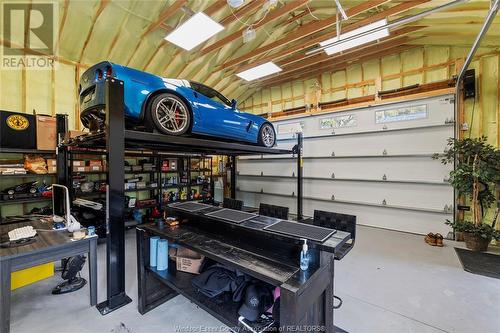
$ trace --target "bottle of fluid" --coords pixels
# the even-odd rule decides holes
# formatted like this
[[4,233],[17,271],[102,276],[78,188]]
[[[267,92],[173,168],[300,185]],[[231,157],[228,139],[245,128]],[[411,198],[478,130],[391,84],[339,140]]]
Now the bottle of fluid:
[[304,270],[308,270],[309,264],[309,256],[308,249],[307,240],[304,239],[304,243],[302,247],[302,250],[300,254],[300,269],[306,271]]

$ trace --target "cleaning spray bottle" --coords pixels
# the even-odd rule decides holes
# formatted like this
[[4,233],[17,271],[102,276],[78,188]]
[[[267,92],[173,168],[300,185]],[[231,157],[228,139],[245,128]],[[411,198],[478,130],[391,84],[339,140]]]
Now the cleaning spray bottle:
[[300,269],[306,271],[304,270],[308,270],[309,264],[309,257],[307,241],[308,240],[304,239],[304,243],[302,247],[302,250],[300,254]]

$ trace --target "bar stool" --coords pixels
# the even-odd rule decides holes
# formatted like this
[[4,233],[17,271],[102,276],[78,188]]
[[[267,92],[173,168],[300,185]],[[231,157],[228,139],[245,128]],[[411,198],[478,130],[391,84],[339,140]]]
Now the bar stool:
[[226,208],[235,210],[239,210],[241,211],[243,207],[243,201],[230,198],[224,198],[223,201],[223,208]]
[[261,203],[260,202],[259,211],[259,215],[260,215],[277,218],[280,219],[288,220],[288,218],[289,208],[287,207],[272,205]]

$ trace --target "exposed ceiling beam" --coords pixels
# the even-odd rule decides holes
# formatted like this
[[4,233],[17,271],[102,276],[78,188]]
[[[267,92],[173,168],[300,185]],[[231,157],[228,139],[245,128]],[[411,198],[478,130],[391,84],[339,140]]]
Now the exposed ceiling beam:
[[[287,47],[283,50],[259,59],[252,63],[239,67],[235,70],[239,72],[244,70],[269,61],[276,61],[290,55],[295,52],[299,52],[316,45],[320,42],[336,36],[337,35],[336,31],[332,31],[320,36],[312,38],[294,46]],[[353,30],[362,26],[387,17],[399,13],[403,12],[411,8],[430,1],[431,0],[412,0],[403,2],[388,9],[377,13],[343,28],[342,31],[347,32]]]
[[408,37],[404,36],[393,40],[374,45],[361,49],[356,49],[355,51],[328,58],[328,60],[317,63],[310,63],[307,67],[295,68],[292,69],[282,75],[278,75],[264,79],[255,82],[255,84],[263,83],[265,85],[271,85],[277,82],[284,82],[294,80],[292,79],[313,73],[320,73],[324,71],[329,71],[332,66],[336,68],[338,64],[351,63],[360,58],[376,54],[380,54],[381,51],[401,46],[408,42]]
[[64,2],[63,13],[62,18],[60,23],[59,28],[58,34],[56,42],[54,49],[57,53],[60,43],[60,41],[62,37],[63,30],[65,25],[68,12],[69,2],[69,0],[65,0]]
[[230,14],[219,21],[219,23],[223,25],[223,26],[227,26],[238,18],[241,19],[245,15],[252,12],[258,8],[264,5],[264,3],[268,0],[255,0],[250,2],[244,6],[233,12],[231,8],[230,7],[231,13],[232,14]]
[[97,10],[95,14],[92,19],[91,26],[80,52],[78,59],[78,63],[81,63],[84,54],[91,37],[97,20],[107,6],[110,2],[110,0],[101,0],[101,1]]
[[206,15],[211,16],[215,14],[227,5],[227,0],[217,0],[208,7],[203,11]]
[[[313,55],[306,59],[305,59],[303,54],[297,54],[296,56],[284,59],[283,61],[277,63],[277,65],[283,68],[283,72],[278,73],[281,75],[287,72],[287,68],[293,67],[293,70],[299,69],[325,61],[331,60],[332,56],[323,52]],[[391,32],[389,36],[381,39],[376,43],[370,43],[354,48],[346,50],[336,56],[348,54],[369,47],[373,47],[377,46],[383,48],[386,42],[402,36],[419,30],[425,27],[422,26],[408,26],[397,29]]]
[[[107,59],[109,59],[111,54],[114,49],[117,42],[123,30],[127,25],[129,20],[132,15],[131,12],[127,12],[127,13],[121,24],[119,28],[116,32],[112,40],[106,53],[107,57]],[[131,8],[132,10],[135,9],[136,3],[134,3]]]
[[[326,19],[318,21],[314,21],[300,27],[296,30],[288,34],[284,37],[274,42],[252,51],[242,56],[224,63],[221,67],[221,69],[232,67],[264,53],[269,52],[279,47],[301,39],[327,28],[335,25],[337,21],[336,16],[333,16]],[[389,1],[387,0],[381,0],[375,1],[366,1],[361,4],[347,10],[347,16],[352,17],[368,10]]]
[[141,39],[148,34],[162,25],[165,21],[171,17],[176,14],[179,9],[186,4],[187,0],[175,0],[171,5],[164,9],[155,21],[151,23],[141,35]]
[[[300,7],[307,3],[310,0],[294,0],[277,9],[270,11],[265,18],[259,21],[253,25],[253,28],[256,29],[283,16]],[[227,44],[241,37],[243,32],[248,27],[245,27],[217,41],[206,47],[199,52],[199,56],[203,56],[213,51],[221,48]]]

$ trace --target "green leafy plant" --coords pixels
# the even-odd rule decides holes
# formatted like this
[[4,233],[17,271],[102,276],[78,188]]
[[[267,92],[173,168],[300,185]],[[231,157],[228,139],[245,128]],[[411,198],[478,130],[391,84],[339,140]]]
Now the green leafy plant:
[[448,139],[447,148],[443,154],[434,154],[433,159],[440,159],[443,164],[451,164],[456,162],[455,167],[450,173],[450,177],[449,181],[458,192],[458,194],[469,198],[471,209],[472,221],[467,221],[445,222],[457,231],[469,232],[487,239],[493,238],[498,239],[499,232],[495,230],[493,226],[483,223],[484,213],[495,201],[495,186],[500,183],[500,151],[491,145],[487,143],[487,138],[483,136],[479,138]]
[[488,224],[484,224],[476,225],[469,221],[464,221],[452,222],[449,220],[444,223],[452,227],[455,231],[460,232],[466,232],[485,239],[489,240],[493,239],[500,240],[500,230],[495,230],[494,226]]

